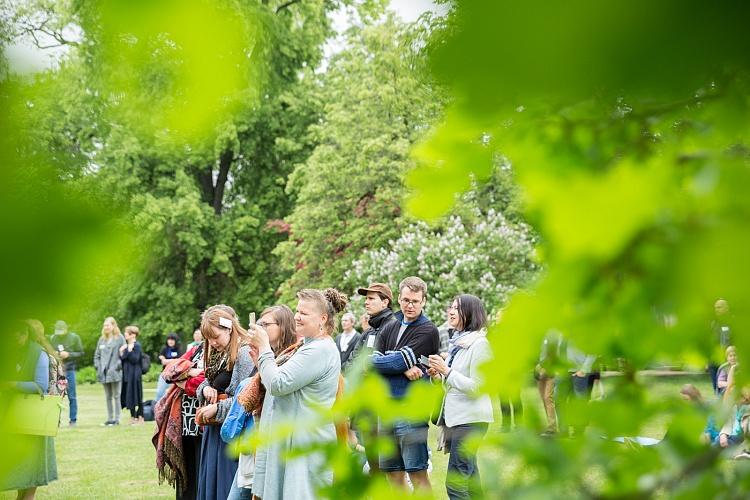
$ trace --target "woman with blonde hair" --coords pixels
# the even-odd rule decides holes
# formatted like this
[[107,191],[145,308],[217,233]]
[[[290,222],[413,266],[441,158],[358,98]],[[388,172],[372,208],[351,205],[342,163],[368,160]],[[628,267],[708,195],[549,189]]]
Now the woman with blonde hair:
[[250,356],[249,337],[247,331],[242,328],[233,309],[225,305],[216,305],[209,308],[203,313],[200,329],[204,339],[204,370],[205,380],[198,386],[196,393],[200,407],[196,416],[196,422],[204,427],[202,439],[198,485],[198,499],[226,499],[230,492],[238,465],[237,461],[229,458],[226,452],[226,445],[220,435],[220,428],[231,406],[240,382],[251,375],[254,365]]
[[121,405],[122,364],[119,355],[120,347],[125,345],[125,339],[121,333],[116,321],[113,317],[107,317],[103,324],[101,335],[97,343],[94,355],[94,364],[97,374],[97,381],[101,383],[104,388],[108,414],[108,420],[101,425],[105,426],[119,425]]
[[[278,364],[266,330],[258,324],[251,328],[251,344],[258,352],[258,367],[261,381],[266,390],[258,431],[265,435],[285,427],[290,427],[290,436],[266,444],[257,450],[252,494],[265,500],[288,498],[303,499],[317,498],[316,489],[333,483],[333,473],[320,452],[310,451],[310,447],[336,442],[337,434],[333,420],[323,420],[319,410],[333,407],[340,386],[340,359],[339,352],[331,336],[335,329],[335,315],[342,311],[348,299],[335,289],[319,290],[306,289],[299,292],[295,320],[297,336],[304,336],[304,343],[282,365]],[[307,449],[305,454],[290,456],[290,452]]]

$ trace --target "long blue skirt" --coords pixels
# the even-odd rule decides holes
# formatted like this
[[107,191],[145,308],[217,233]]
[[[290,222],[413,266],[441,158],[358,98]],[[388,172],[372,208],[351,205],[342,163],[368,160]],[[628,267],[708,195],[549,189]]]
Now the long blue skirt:
[[220,436],[220,426],[204,426],[201,447],[200,469],[198,481],[198,500],[226,500],[231,490],[239,461],[230,459],[226,453],[226,445]]

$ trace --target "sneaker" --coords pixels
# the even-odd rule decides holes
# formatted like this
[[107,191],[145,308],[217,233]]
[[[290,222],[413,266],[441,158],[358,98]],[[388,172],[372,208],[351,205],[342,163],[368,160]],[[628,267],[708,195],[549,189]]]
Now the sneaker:
[[557,432],[548,430],[546,431],[545,431],[540,434],[540,437],[545,438],[552,438],[556,436],[557,434]]
[[750,460],[750,450],[743,450],[743,451],[734,457],[734,460]]
[[103,422],[105,423],[100,424],[100,426],[111,426],[113,421],[109,420],[107,421]]
[[68,425],[68,427],[76,427],[77,423],[76,421],[70,421]]

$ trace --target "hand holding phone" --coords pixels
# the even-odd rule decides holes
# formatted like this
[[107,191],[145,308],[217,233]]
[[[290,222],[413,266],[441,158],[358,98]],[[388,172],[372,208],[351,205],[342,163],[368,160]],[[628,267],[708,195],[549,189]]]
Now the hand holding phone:
[[255,312],[251,312],[250,314],[249,312],[249,326],[251,326],[255,325],[256,321],[256,316]]
[[425,366],[425,367],[429,367],[430,366],[429,362],[429,358],[427,356],[421,355],[419,359],[419,363]]

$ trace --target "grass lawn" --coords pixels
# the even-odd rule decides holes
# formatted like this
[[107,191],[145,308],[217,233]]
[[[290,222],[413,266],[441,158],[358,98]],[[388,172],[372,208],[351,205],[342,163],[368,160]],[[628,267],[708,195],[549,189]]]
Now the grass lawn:
[[[158,485],[155,463],[155,453],[151,441],[154,426],[153,422],[135,426],[128,425],[129,413],[125,410],[121,418],[122,425],[102,428],[100,424],[106,420],[106,408],[102,388],[99,384],[78,386],[79,411],[78,424],[75,428],[67,427],[67,407],[63,413],[63,425],[56,439],[56,447],[59,479],[49,485],[38,489],[37,498],[71,499],[90,498],[174,498],[174,491],[168,484]],[[711,390],[707,375],[701,378],[675,376],[649,379],[650,393],[653,398],[674,397],[682,384],[689,382],[696,384],[704,395],[709,395]],[[444,483],[448,456],[435,452],[432,457],[433,463],[432,481],[436,498],[446,498]],[[491,471],[489,464],[503,463],[499,451],[487,450],[480,453],[480,469],[484,477],[503,477],[503,471]],[[542,412],[541,405],[536,388],[530,387],[523,392],[523,398],[526,408]],[[650,437],[661,438],[668,422],[662,420],[650,423],[644,434]],[[145,399],[152,399],[155,392],[155,384],[145,384],[144,393]],[[430,445],[434,447],[436,436],[435,427],[430,428]],[[15,498],[15,493],[5,492],[0,494],[0,499]],[[489,432],[498,432],[499,418],[496,412],[497,421]],[[608,384],[605,378],[605,390]]]

